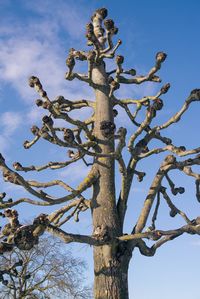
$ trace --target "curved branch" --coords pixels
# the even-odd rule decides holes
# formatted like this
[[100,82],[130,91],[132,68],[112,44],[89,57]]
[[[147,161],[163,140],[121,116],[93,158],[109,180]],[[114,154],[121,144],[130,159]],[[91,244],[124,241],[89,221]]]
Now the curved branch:
[[147,75],[143,76],[139,76],[134,78],[128,79],[122,76],[119,76],[119,83],[130,84],[140,84],[146,81],[159,82],[161,82],[161,79],[157,76],[154,74],[161,68],[161,64],[165,61],[167,55],[165,53],[161,52],[158,52],[156,56],[156,61],[155,66],[151,68]]
[[152,120],[154,116],[153,114],[153,110],[151,113],[151,111],[147,111],[147,113],[145,119],[141,124],[140,126],[136,131],[130,138],[129,140],[128,147],[129,151],[132,152],[133,150],[133,144],[136,139],[145,129],[146,128],[148,127]]
[[97,246],[102,244],[103,243],[99,241],[93,237],[85,235],[75,234],[73,234],[65,232],[59,228],[56,227],[52,225],[49,225],[46,229],[46,231],[57,237],[58,237],[64,241],[65,243],[69,243],[73,242],[89,244],[90,245]]
[[175,154],[180,157],[182,157],[186,156],[200,153],[200,147],[194,149],[188,150],[184,149],[186,148],[182,146],[179,147],[173,145],[173,143],[162,148],[157,148],[150,150],[146,153],[141,153],[138,157],[142,159],[150,156],[154,154],[158,154],[162,152],[169,151]]
[[54,222],[56,224],[62,218],[64,214],[73,208],[79,206],[77,205],[82,204],[88,208],[90,208],[90,200],[86,200],[83,196],[78,197],[80,198],[74,200],[70,203],[67,205],[63,207],[58,210],[55,211],[50,214],[49,214],[48,218],[50,222]]
[[178,112],[173,116],[166,122],[163,125],[157,126],[154,128],[158,131],[165,129],[171,125],[179,121],[184,113],[187,111],[191,103],[196,101],[200,101],[200,93],[198,89],[193,91],[192,91],[190,95],[186,100],[179,112]]
[[156,195],[160,188],[162,180],[164,177],[166,172],[170,170],[169,169],[173,167],[173,163],[175,162],[175,158],[172,156],[167,156],[161,165],[154,178],[150,188],[149,190],[139,217],[136,225],[135,230],[136,233],[140,233],[143,229],[145,227],[146,223],[148,217]]
[[163,195],[163,197],[166,201],[168,205],[171,210],[170,214],[172,217],[176,215],[177,214],[178,214],[183,217],[183,218],[187,224],[192,224],[191,220],[187,217],[187,215],[175,206],[168,195],[166,191],[166,188],[162,187],[161,187],[160,191]]
[[[156,230],[149,232],[140,233],[136,233],[131,235],[125,235],[117,238],[121,241],[130,241],[132,242],[134,247],[138,247],[143,255],[151,256],[155,254],[156,249],[168,241],[172,240],[181,235],[184,233],[200,235],[200,217],[198,217],[194,220],[194,224],[188,224],[179,228],[172,230],[162,231],[164,230]],[[154,240],[158,240],[152,247],[148,248],[146,244],[142,239],[145,238]]]
[[13,165],[16,170],[19,171],[29,172],[30,171],[35,171],[39,172],[49,168],[53,170],[54,170],[58,169],[63,168],[81,159],[81,155],[78,156],[74,158],[69,161],[63,162],[50,162],[46,164],[39,166],[32,165],[30,166],[22,166],[19,162],[15,162]]
[[[56,184],[63,185],[61,186],[66,188],[72,192],[72,193],[66,196],[59,198],[55,198],[49,195],[42,191],[38,192],[31,188],[31,184],[25,180],[24,179],[24,178],[17,173],[8,168],[8,166],[6,165],[4,160],[2,160],[0,166],[1,169],[3,170],[4,178],[8,181],[12,183],[20,185],[25,188],[28,192],[44,201],[48,202],[49,206],[50,204],[52,205],[62,203],[70,200],[74,198],[79,195],[88,188],[91,187],[98,176],[98,172],[95,167],[92,168],[83,182],[79,184],[79,185],[75,190],[70,187],[66,184],[60,181],[57,181]],[[41,185],[42,186],[48,186],[48,183],[36,183]],[[11,206],[15,205],[15,203],[7,203],[6,206],[11,204]],[[34,204],[38,204],[38,202],[33,201],[32,203]],[[36,187],[34,182],[32,180],[32,184]],[[52,187],[52,182],[49,182],[49,183]],[[55,181],[53,181],[53,184],[55,184]],[[18,201],[16,204],[20,203]]]

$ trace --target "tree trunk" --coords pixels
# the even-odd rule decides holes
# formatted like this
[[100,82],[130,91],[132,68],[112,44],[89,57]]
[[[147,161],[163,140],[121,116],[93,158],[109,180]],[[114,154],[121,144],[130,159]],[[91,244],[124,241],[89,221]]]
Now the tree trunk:
[[[99,178],[95,184],[92,202],[93,229],[93,235],[100,239],[106,241],[107,245],[99,246],[94,246],[94,269],[95,273],[94,292],[94,298],[97,299],[128,299],[128,284],[127,282],[129,258],[125,260],[120,258],[119,244],[115,241],[117,236],[121,235],[121,229],[119,219],[117,212],[115,192],[115,163],[114,158],[108,157],[104,157],[102,158],[98,158],[95,164],[99,171]],[[106,75],[104,64],[94,66],[92,72],[92,80],[95,85],[96,108],[95,119],[95,135],[98,140],[101,153],[108,154],[114,151],[114,131],[107,135],[102,128],[102,122],[113,123],[113,106],[110,98],[109,97],[109,85],[107,81],[107,73]]]
[[106,245],[94,248],[94,269],[95,273],[94,288],[94,299],[128,299],[128,269],[129,259],[120,261],[116,255],[116,251],[112,251],[110,245]]

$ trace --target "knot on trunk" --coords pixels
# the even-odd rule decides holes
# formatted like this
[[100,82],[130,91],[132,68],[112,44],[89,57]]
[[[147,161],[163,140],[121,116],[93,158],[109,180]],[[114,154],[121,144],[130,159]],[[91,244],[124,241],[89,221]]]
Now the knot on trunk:
[[39,238],[40,235],[44,233],[45,229],[48,225],[49,223],[48,216],[45,214],[40,214],[39,216],[35,218],[32,225],[28,225],[22,226],[19,228],[17,230],[14,235],[14,242],[17,247],[21,250],[30,250],[34,245],[38,244]]
[[125,256],[131,258],[132,256],[132,250],[128,245],[127,241],[122,241],[124,242],[119,242],[116,248],[116,257],[119,262],[121,262]]
[[116,127],[114,123],[110,121],[102,121],[100,124],[100,129],[102,133],[103,136],[107,138],[113,135],[115,131]]
[[109,232],[108,231],[108,227],[106,226],[98,226],[94,229],[93,236],[93,237],[101,241],[105,241],[106,242],[110,240]]
[[14,235],[14,242],[18,249],[19,248],[21,250],[28,250],[32,249],[34,245],[38,244],[38,237],[33,235],[33,228],[35,228],[31,225],[26,225],[28,226],[23,226],[18,229]]
[[36,226],[41,225],[45,226],[45,227],[49,224],[48,215],[41,213],[39,216],[34,219],[33,224],[34,225]]

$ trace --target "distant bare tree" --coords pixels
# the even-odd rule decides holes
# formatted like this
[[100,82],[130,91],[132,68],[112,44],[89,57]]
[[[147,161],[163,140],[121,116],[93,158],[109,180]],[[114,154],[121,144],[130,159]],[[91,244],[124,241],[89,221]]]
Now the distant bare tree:
[[17,248],[0,257],[0,276],[1,286],[0,284],[1,299],[51,299],[55,298],[78,299],[88,299],[92,298],[91,292],[91,288],[84,285],[85,265],[84,261],[78,258],[73,257],[70,251],[63,250],[62,242],[52,237],[45,237],[40,240],[39,244],[34,246],[30,251],[22,251]]

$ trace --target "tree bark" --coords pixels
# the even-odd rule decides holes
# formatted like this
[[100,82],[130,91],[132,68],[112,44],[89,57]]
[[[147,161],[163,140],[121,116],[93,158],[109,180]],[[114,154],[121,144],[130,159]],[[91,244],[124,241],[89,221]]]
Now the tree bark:
[[[129,258],[124,259],[120,257],[120,245],[115,241],[117,236],[122,234],[116,205],[115,188],[115,163],[114,158],[108,157],[104,157],[102,158],[98,158],[95,164],[99,172],[99,178],[94,186],[92,205],[93,226],[94,228],[93,235],[99,239],[105,240],[107,244],[102,246],[94,246],[94,272],[95,276],[94,287],[94,298],[97,299],[128,299],[128,270]],[[109,97],[109,85],[107,81],[107,76],[103,62],[101,65],[94,65],[92,72],[92,80],[95,85],[96,108],[95,113],[95,137],[97,138],[101,153],[108,154],[114,151],[114,132],[108,136],[106,136],[101,128],[102,126],[102,122],[108,122],[113,123],[113,106],[110,98]]]
[[94,286],[94,299],[129,299],[128,292],[128,271],[129,259],[126,260],[122,259],[122,262],[118,256],[117,251],[111,249],[111,245],[106,245],[94,248],[94,269],[95,273]]

